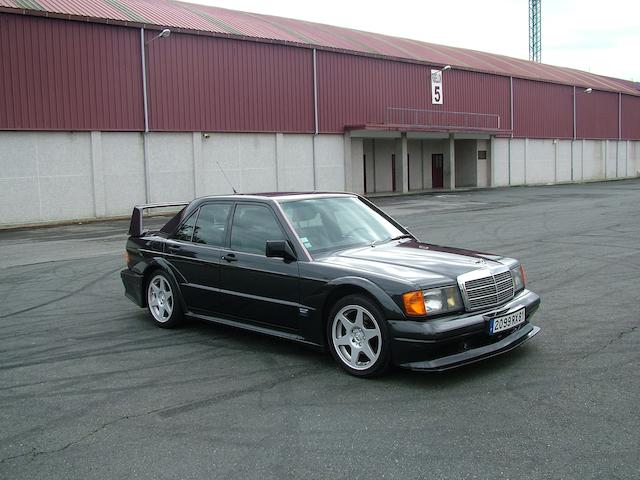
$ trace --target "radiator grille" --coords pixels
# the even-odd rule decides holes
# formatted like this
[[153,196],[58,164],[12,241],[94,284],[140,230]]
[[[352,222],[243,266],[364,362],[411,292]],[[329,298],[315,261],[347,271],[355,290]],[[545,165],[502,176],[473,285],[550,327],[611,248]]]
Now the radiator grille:
[[514,287],[513,278],[511,273],[508,269],[507,271],[484,277],[467,281],[463,284],[466,295],[467,308],[470,310],[477,310],[492,307],[503,303],[513,298],[514,294]]

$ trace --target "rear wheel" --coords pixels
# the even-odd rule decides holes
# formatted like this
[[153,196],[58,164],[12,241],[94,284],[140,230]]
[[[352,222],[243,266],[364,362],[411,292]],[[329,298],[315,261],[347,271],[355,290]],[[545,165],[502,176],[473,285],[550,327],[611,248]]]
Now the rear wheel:
[[156,271],[152,275],[150,280],[147,285],[147,304],[150,315],[156,325],[165,328],[172,328],[179,324],[183,318],[183,312],[178,297],[178,293],[171,280],[167,274],[162,271]]
[[383,315],[378,307],[369,299],[361,295],[349,295],[337,302],[331,311],[327,325],[327,336],[329,347],[334,358],[339,365],[350,374],[361,377],[371,377],[381,374],[388,369],[390,364],[389,337]]

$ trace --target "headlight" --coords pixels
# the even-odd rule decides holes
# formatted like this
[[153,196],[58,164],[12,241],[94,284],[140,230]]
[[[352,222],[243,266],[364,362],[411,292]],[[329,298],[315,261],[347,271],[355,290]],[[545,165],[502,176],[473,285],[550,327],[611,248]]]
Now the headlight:
[[407,292],[403,296],[404,309],[408,316],[421,316],[442,314],[462,310],[463,306],[458,287],[454,286],[419,291]]
[[525,287],[526,278],[524,268],[521,264],[515,268],[511,269],[511,271],[514,281],[514,292],[518,292],[524,289]]
[[424,299],[427,315],[432,314],[432,315],[446,313],[461,310],[463,306],[458,287],[454,286],[446,287],[428,290],[424,291]]

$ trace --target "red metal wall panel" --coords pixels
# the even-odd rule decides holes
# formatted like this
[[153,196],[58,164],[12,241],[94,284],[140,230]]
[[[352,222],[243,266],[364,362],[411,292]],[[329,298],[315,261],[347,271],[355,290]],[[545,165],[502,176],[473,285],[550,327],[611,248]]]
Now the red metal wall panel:
[[17,13],[30,12],[40,15],[70,17],[87,21],[127,24],[144,24],[159,28],[170,27],[177,31],[205,32],[217,35],[231,35],[260,41],[293,42],[307,46],[316,46],[327,49],[347,50],[363,55],[379,55],[392,58],[400,58],[438,65],[450,64],[456,67],[489,73],[571,85],[581,85],[599,89],[638,95],[638,86],[630,82],[566,68],[542,64],[521,59],[383,35],[305,21],[231,10],[223,8],[165,0],[0,0],[0,8],[11,9]]
[[576,132],[577,138],[594,139],[618,139],[618,95],[614,93],[598,91],[594,90],[591,94],[586,94],[582,88],[576,90]]
[[319,128],[321,132],[342,132],[346,125],[381,124],[385,119],[385,108],[417,109],[495,114],[500,115],[502,129],[509,129],[509,78],[458,70],[450,70],[443,73],[444,105],[431,104],[430,68],[426,66],[329,52],[319,51],[317,55],[318,73],[318,104]]
[[136,29],[0,13],[0,129],[11,130],[143,130],[143,107],[141,77],[139,35]]
[[448,111],[484,113],[485,114],[498,114],[500,118],[500,130],[511,130],[510,107],[510,85],[509,78],[494,75],[458,70],[443,71],[443,85],[445,96],[443,105],[432,105]]
[[622,138],[632,140],[640,140],[640,97],[634,97],[626,95],[622,95],[621,102],[621,110]]
[[[175,34],[166,40],[158,39],[147,46],[150,129],[164,131],[313,132],[313,81],[312,50],[306,49],[228,39]],[[156,32],[148,32],[149,40]]]
[[514,129],[513,133],[515,137],[544,138],[573,138],[573,87],[567,86],[513,78],[513,87]]

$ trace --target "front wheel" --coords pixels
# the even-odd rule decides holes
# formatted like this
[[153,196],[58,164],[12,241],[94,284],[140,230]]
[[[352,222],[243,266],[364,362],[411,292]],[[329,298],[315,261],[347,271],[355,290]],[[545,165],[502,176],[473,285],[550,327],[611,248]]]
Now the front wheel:
[[178,297],[178,293],[174,287],[172,282],[168,275],[162,271],[156,271],[152,275],[150,280],[147,285],[147,304],[150,315],[156,325],[163,328],[171,328],[176,326],[182,321],[183,315],[182,309]]
[[327,324],[327,336],[329,347],[334,358],[339,365],[350,374],[361,377],[370,377],[382,374],[387,370],[390,364],[389,337],[383,315],[378,307],[369,299],[360,295],[350,295],[343,298],[335,304],[330,314]]

